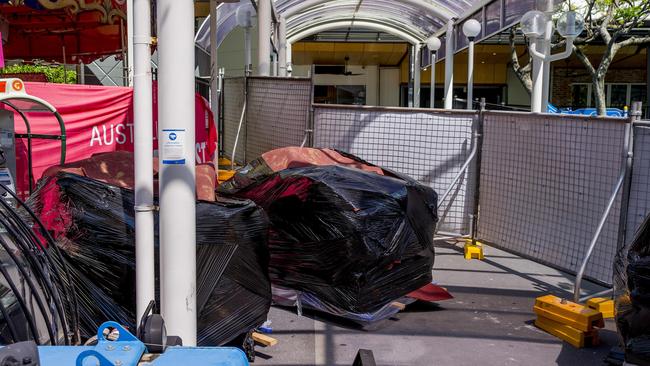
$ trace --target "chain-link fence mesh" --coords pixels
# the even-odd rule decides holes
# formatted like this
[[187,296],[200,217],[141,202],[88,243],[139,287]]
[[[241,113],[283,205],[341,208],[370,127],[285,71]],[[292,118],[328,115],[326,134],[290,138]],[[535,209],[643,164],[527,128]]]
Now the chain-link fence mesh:
[[282,78],[254,77],[248,79],[248,98],[246,130],[246,136],[245,140],[247,161],[253,160],[265,152],[281,147],[292,146],[300,146],[305,138],[308,125],[312,91],[311,80],[302,78]]
[[[517,113],[490,112],[485,114],[480,184],[480,206],[478,235],[480,239],[502,248],[573,273],[577,271],[621,173],[625,144],[625,120],[563,116],[545,116]],[[613,257],[616,252],[621,208],[620,194],[610,214],[585,273],[586,277],[605,283],[611,283]]]
[[[469,156],[474,142],[472,137],[477,119],[477,114],[461,112],[449,113],[445,112],[390,108],[372,108],[314,105],[314,146],[338,149],[355,155],[374,164],[405,174],[433,188],[440,196],[447,190]],[[474,170],[470,168],[443,203],[441,212],[449,208],[446,216],[441,218],[439,230],[457,233],[467,233],[469,229],[469,219],[473,206],[473,193],[470,188]]]
[[650,121],[647,121],[645,126],[636,126],[634,130],[634,159],[629,202],[626,231],[626,239],[628,243],[633,239],[636,232],[647,215],[650,214]]
[[[228,158],[232,159],[233,151],[245,99],[246,78],[241,77],[235,78],[225,78],[223,84],[223,142],[223,151]],[[246,138],[246,127],[244,122],[239,137],[235,157],[236,162],[241,163],[245,162],[245,153],[244,142]]]

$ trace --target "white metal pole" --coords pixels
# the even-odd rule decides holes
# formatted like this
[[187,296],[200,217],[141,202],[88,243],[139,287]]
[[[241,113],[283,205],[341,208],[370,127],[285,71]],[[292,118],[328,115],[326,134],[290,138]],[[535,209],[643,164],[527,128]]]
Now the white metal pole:
[[450,19],[447,24],[446,36],[445,67],[445,86],[444,109],[453,109],[453,84],[454,80],[453,76],[454,68],[454,20]]
[[252,49],[251,28],[246,26],[244,29],[244,40],[245,54],[244,59],[245,57],[245,69],[244,69],[246,76],[249,76],[252,71]]
[[[541,113],[542,111],[543,78],[544,65],[542,60],[537,58],[533,56],[533,73],[532,78],[533,86],[531,96],[531,112],[536,113]],[[536,48],[541,46],[543,47],[544,40],[536,39],[531,42],[535,42],[537,47]]]
[[211,60],[210,75],[210,101],[211,109],[214,115],[218,117],[219,99],[219,88],[218,84],[219,80],[218,55],[218,44],[217,40],[218,20],[218,10],[217,8],[218,4],[217,0],[210,0],[210,56]]
[[141,319],[150,301],[155,299],[154,215],[153,186],[153,135],[151,51],[151,30],[150,26],[151,16],[150,0],[133,0],[133,13],[138,15],[134,17],[133,38],[133,51],[134,125],[135,195],[135,223],[136,231],[135,235],[136,253],[136,304],[137,320]]
[[544,58],[542,65],[543,70],[542,72],[543,78],[542,82],[541,105],[541,112],[546,113],[548,109],[548,102],[550,82],[550,68],[551,42],[554,31],[554,23],[550,14],[553,14],[553,0],[547,0],[546,13],[549,14],[546,24],[546,29],[543,41],[543,50]]
[[258,61],[257,74],[263,76],[270,76],[271,67],[270,62],[271,48],[270,42],[272,22],[272,16],[271,12],[272,10],[270,0],[260,0],[257,7],[258,17]]
[[467,102],[466,109],[471,110],[473,109],[473,90],[474,56],[474,45],[475,43],[473,38],[469,40],[468,53],[468,63],[467,98]]
[[430,100],[430,108],[435,108],[435,85],[436,81],[435,77],[436,61],[436,57],[437,53],[438,52],[435,51],[431,52],[431,79]]
[[195,89],[194,70],[195,66],[194,51],[194,7],[192,1],[164,0],[157,1],[159,69],[158,67],[159,104],[160,194],[159,202],[160,212],[161,292],[162,314],[165,319],[168,333],[182,337],[184,346],[196,346],[196,260],[195,185],[195,124],[194,117]]
[[279,76],[283,77],[287,77],[287,41],[286,18],[280,18],[278,29],[279,37],[278,53],[279,61]]
[[271,52],[271,76],[277,76],[278,72],[278,65],[277,58],[277,54],[273,52],[272,54]]
[[417,44],[413,46],[415,51],[413,60],[414,70],[414,108],[420,108],[421,81],[421,64],[420,60],[421,50],[421,45]]
[[80,84],[85,85],[85,63],[82,61],[80,61],[79,68],[79,78]]
[[291,77],[292,75],[292,44],[287,41],[286,46],[286,58],[287,72],[287,76]]
[[127,0],[126,4],[127,6],[127,70],[128,86],[134,86],[134,79],[135,67],[134,62],[135,54],[134,35],[135,37],[134,14],[135,11],[134,6],[134,0]]

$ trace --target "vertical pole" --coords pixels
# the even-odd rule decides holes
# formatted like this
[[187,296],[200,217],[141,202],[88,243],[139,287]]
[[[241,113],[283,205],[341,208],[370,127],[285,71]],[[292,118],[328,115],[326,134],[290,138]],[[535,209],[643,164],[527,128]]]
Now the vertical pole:
[[261,76],[270,76],[271,67],[270,62],[271,49],[270,45],[272,20],[270,0],[260,0],[257,7],[258,31],[258,61],[257,73]]
[[[543,71],[544,74],[542,92],[542,101],[541,110],[543,113],[547,113],[548,109],[550,93],[551,73],[551,61],[544,61],[543,66],[544,70]],[[546,52],[547,56],[550,56],[550,42],[546,48]]]
[[446,36],[445,69],[445,86],[444,109],[453,109],[453,88],[454,78],[453,74],[454,70],[454,46],[455,42],[454,37],[454,20],[450,19],[447,24]]
[[135,49],[134,38],[135,34],[134,15],[135,10],[134,7],[134,0],[127,0],[127,36],[128,34],[127,43],[127,59],[122,62],[127,62],[128,86],[134,86],[134,71],[135,63],[134,65]]
[[548,110],[548,103],[550,84],[550,62],[549,58],[551,53],[551,42],[554,31],[554,23],[552,19],[553,7],[553,0],[547,0],[546,9],[546,13],[548,16],[543,43],[543,53],[545,57],[541,64],[543,69],[542,74],[541,104],[540,108],[542,113],[546,113]]
[[135,223],[136,231],[135,235],[136,253],[136,320],[141,319],[150,301],[155,300],[154,216],[153,185],[153,142],[152,81],[150,45],[151,39],[151,13],[150,0],[133,0],[131,11],[135,14],[132,32],[133,52],[134,122],[135,198]]
[[196,275],[195,148],[194,96],[195,92],[194,61],[194,9],[192,1],[164,0],[157,0],[159,69],[158,73],[159,95],[159,115],[160,183],[160,218],[161,290],[162,314],[165,319],[168,333],[180,336],[186,346],[196,346]]
[[411,46],[409,49],[409,64],[408,87],[408,107],[410,108],[414,107],[414,84],[413,80],[414,74],[414,54],[415,52],[414,47],[416,46]]
[[625,160],[625,172],[626,170],[622,191],[621,208],[619,222],[618,249],[623,248],[627,243],[626,231],[630,196],[631,182],[633,167],[634,137],[634,122],[641,118],[642,110],[642,103],[638,102],[632,101],[631,111],[628,123],[631,125],[629,131],[629,136],[627,136],[626,144],[627,146]]
[[646,99],[645,110],[645,118],[650,120],[650,45],[645,50],[645,60],[646,64],[645,69],[646,87],[646,91],[645,95]]
[[438,52],[435,51],[431,52],[431,76],[430,103],[430,107],[431,109],[435,108],[435,87],[436,81],[435,77],[436,61],[436,57],[437,53]]
[[485,98],[481,98],[480,103],[480,109],[477,118],[477,123],[475,133],[475,142],[477,145],[476,165],[475,172],[474,196],[473,209],[470,222],[470,236],[473,245],[476,245],[480,205],[480,186],[481,178],[480,180],[482,157],[483,133],[484,129],[485,109],[486,103]]
[[413,46],[415,51],[414,54],[413,64],[414,72],[414,91],[413,96],[414,102],[413,104],[414,108],[419,108],[421,102],[420,98],[421,90],[421,64],[420,60],[421,50],[421,45],[417,44]]
[[646,119],[650,119],[650,45],[646,47],[646,89],[647,87],[646,94],[646,108],[645,117]]
[[[535,57],[533,57],[533,73],[532,77],[533,85],[531,96],[531,112],[536,113],[542,113],[542,104],[543,82],[543,75],[544,67],[543,62]],[[543,41],[539,39],[534,39],[533,42],[536,42],[536,47],[543,47]],[[538,50],[543,51],[542,48],[537,48]]]
[[216,0],[210,0],[210,57],[211,61],[210,72],[210,103],[212,111],[215,117],[218,116],[219,100],[219,85],[218,50],[217,34],[218,28],[218,10],[217,8],[218,4]]
[[474,56],[474,40],[472,37],[469,41],[468,52],[468,67],[467,96],[467,102],[466,109],[471,110],[473,109],[473,90]]
[[251,31],[251,27],[245,27],[244,32],[245,60],[245,65],[244,72],[246,76],[250,76],[252,72],[252,48]]
[[290,77],[292,76],[292,44],[288,42],[286,44],[286,58],[287,72],[287,76]]
[[278,29],[278,46],[279,68],[279,76],[283,77],[287,77],[287,40],[286,19],[282,17],[279,22]]
[[275,52],[272,52],[271,55],[271,76],[277,76],[278,72],[278,68],[277,55]]

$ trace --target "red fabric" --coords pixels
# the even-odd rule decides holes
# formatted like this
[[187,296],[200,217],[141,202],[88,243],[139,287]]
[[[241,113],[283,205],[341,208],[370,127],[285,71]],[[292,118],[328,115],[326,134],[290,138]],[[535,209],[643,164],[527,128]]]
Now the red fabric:
[[334,150],[328,149],[319,149],[299,147],[285,147],[269,151],[262,154],[262,158],[273,171],[280,171],[285,169],[312,166],[327,166],[336,165],[345,166],[375,173],[381,175],[385,175],[383,170],[379,167],[363,163],[344,156]]
[[[67,138],[67,151],[66,162],[73,162],[88,158],[97,153],[116,151],[133,151],[133,88],[73,85],[25,82],[26,93],[42,98],[55,106],[65,122]],[[197,164],[212,161],[212,156],[217,146],[216,133],[212,115],[205,100],[197,93],[195,122],[196,136],[196,152]],[[47,168],[60,163],[60,142],[56,140],[46,140],[32,139],[34,179],[38,180]],[[50,113],[27,113],[33,133],[59,135],[59,127],[55,118]],[[17,191],[25,193],[28,189],[27,141],[17,141]],[[26,129],[21,117],[15,113],[15,133],[25,133]],[[157,149],[157,109],[154,101],[154,149]],[[206,117],[209,123],[210,133],[206,128]],[[154,98],[157,91],[154,85]]]
[[431,302],[435,302],[445,300],[452,299],[453,297],[447,290],[441,287],[434,285],[430,283],[419,289],[408,294],[407,296],[418,300]]
[[[21,5],[16,6],[6,4],[0,5],[0,15],[9,20],[9,36],[4,48],[5,58],[17,58],[29,60],[39,59],[59,62],[63,60],[64,47],[66,56],[66,63],[77,63],[81,60],[88,63],[104,55],[121,55],[121,50],[123,46],[121,35],[126,32],[126,21],[121,14],[125,14],[125,5],[120,1],[113,0],[107,3],[103,0],[84,0],[85,6],[81,7],[77,6],[78,12],[73,12],[74,6],[68,6],[64,8],[40,10]],[[121,19],[124,24],[124,30],[121,29]]]

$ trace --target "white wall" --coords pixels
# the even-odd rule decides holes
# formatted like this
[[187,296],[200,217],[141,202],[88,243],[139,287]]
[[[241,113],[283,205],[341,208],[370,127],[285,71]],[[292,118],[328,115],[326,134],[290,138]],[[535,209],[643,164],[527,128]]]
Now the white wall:
[[[364,66],[354,65],[348,65],[348,71],[354,74],[360,75],[340,75],[320,74],[314,75],[314,85],[366,85],[366,105],[378,105],[379,97],[379,68],[375,65]],[[308,76],[311,66],[307,65],[295,65],[293,68],[293,76]]]
[[396,67],[392,68],[380,68],[379,73],[379,89],[378,91],[380,95],[379,100],[379,106],[400,106],[400,68]]
[[523,85],[520,81],[511,67],[507,67],[507,104],[511,105],[530,106],[530,97]]
[[[227,36],[221,44],[218,50],[218,61],[219,67],[225,68],[225,76],[230,77],[243,76],[245,71],[244,66],[244,54],[245,50],[244,35],[244,30],[238,26]],[[257,62],[257,48],[258,42],[257,29],[255,26],[251,31],[252,47],[251,56],[251,61],[253,65],[253,76],[255,73]]]

